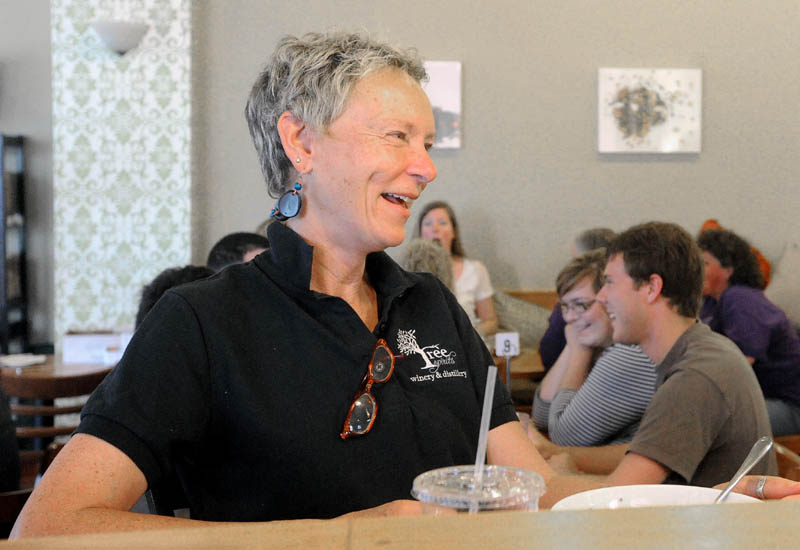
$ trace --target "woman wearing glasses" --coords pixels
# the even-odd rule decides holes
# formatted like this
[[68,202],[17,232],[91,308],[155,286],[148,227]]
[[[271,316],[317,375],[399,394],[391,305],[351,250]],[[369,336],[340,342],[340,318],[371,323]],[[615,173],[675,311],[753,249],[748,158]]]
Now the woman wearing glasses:
[[[487,368],[493,360],[455,298],[433,275],[405,273],[383,250],[402,243],[411,206],[437,174],[428,152],[434,141],[434,117],[428,100],[419,83],[426,73],[418,57],[355,34],[311,35],[284,38],[251,92],[245,113],[271,196],[278,199],[272,214],[280,222],[269,225],[270,249],[247,264],[235,265],[208,279],[169,290],[137,330],[122,360],[84,408],[81,427],[48,471],[17,523],[15,534],[168,527],[184,519],[127,513],[145,490],[176,479],[184,491],[193,519],[216,521],[255,521],[301,518],[330,518],[351,512],[377,515],[420,512],[418,503],[408,500],[414,476],[432,468],[474,462]],[[526,438],[502,383],[497,384],[488,441],[488,462],[536,469],[549,480],[553,472]],[[551,486],[546,500],[574,491]]]
[[[567,344],[552,368],[548,372],[535,393],[532,417],[536,428],[547,431],[552,443],[559,446],[595,446],[620,444],[630,442],[655,391],[656,373],[655,366],[639,347],[611,343],[612,329],[610,320],[601,304],[595,300],[596,293],[602,287],[605,262],[605,248],[589,252],[572,260],[558,275],[556,283],[560,307],[567,324],[565,330]],[[546,457],[563,450],[544,444],[539,448]]]

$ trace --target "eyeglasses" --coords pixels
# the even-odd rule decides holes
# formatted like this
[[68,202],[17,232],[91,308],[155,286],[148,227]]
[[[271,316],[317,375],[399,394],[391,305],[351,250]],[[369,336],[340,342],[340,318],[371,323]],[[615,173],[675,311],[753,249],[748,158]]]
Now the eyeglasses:
[[374,423],[377,411],[377,403],[371,392],[373,384],[385,383],[393,374],[395,358],[384,339],[379,339],[372,354],[368,369],[356,393],[344,423],[343,429],[340,435],[342,439],[357,435],[363,435],[370,431]]
[[583,313],[593,306],[596,300],[585,301],[558,302],[563,315],[571,311],[578,315]]

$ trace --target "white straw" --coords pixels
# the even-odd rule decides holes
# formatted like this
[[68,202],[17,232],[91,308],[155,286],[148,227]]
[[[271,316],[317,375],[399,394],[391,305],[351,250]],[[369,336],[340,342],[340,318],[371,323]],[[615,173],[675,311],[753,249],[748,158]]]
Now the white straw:
[[[482,486],[482,480],[486,454],[487,439],[493,401],[493,396],[497,374],[497,367],[494,365],[490,365],[487,370],[487,378],[481,419],[479,431],[478,449],[476,455],[474,474],[474,482],[476,488]],[[470,503],[469,513],[474,515],[478,510],[478,503],[474,501]]]

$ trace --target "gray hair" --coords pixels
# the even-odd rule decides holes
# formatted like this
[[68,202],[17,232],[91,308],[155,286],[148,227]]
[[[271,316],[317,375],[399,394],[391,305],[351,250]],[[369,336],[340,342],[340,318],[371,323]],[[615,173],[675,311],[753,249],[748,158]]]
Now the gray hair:
[[414,49],[399,50],[387,44],[377,42],[364,34],[336,32],[327,34],[309,33],[300,38],[288,36],[281,39],[272,57],[254,84],[247,103],[245,114],[270,195],[277,198],[292,184],[298,174],[283,149],[277,126],[280,116],[287,110],[314,130],[325,130],[342,112],[353,86],[370,73],[383,68],[395,68],[403,71],[419,83],[427,77],[423,64]]
[[408,271],[419,272],[429,272],[438,277],[449,289],[453,290],[453,273],[450,258],[450,253],[443,248],[436,242],[420,238],[416,238],[409,242],[399,263],[402,267]]
[[575,239],[574,244],[579,255],[601,248],[606,248],[616,235],[614,231],[608,228],[600,227],[583,230]]

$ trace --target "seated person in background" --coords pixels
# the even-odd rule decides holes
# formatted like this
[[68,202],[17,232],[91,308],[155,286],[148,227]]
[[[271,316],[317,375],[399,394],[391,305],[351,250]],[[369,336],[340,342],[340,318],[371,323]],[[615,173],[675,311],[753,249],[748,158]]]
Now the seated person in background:
[[440,245],[428,240],[417,238],[410,241],[406,247],[402,256],[399,262],[400,266],[408,271],[415,272],[426,272],[431,273],[436,276],[452,291],[453,287],[453,276],[449,253],[443,249]]
[[[758,248],[751,246],[751,251],[755,256],[760,270],[764,279],[764,289],[769,285],[771,278],[772,267],[770,262],[766,259]],[[715,219],[707,219],[701,226],[698,235],[707,230],[719,230],[726,229]]]
[[776,436],[800,433],[800,338],[783,311],[767,299],[763,292],[763,279],[762,272],[749,244],[735,233],[725,230],[708,230],[701,233],[698,240],[705,264],[704,301],[701,319],[713,330],[730,338],[741,350],[751,364],[763,392],[773,432]]
[[[738,348],[728,339],[715,333],[697,320],[703,281],[703,263],[700,251],[693,239],[686,231],[674,224],[652,222],[632,227],[616,237],[609,245],[603,285],[596,297],[611,319],[614,342],[640,346],[657,366],[657,385],[655,394],[630,445],[566,448],[580,470],[592,471],[597,464],[616,465],[606,480],[611,484],[671,483],[711,486],[728,481],[735,473],[757,439],[771,434],[766,405],[752,369]],[[769,474],[777,472],[776,456],[772,451],[752,469],[754,473]]]
[[166,291],[171,288],[186,283],[191,282],[205,278],[215,273],[212,269],[205,266],[200,266],[188,265],[183,267],[168,268],[164,270],[149,283],[142,288],[141,295],[135,321],[135,328],[139,327],[147,314]]
[[0,386],[0,491],[9,491],[19,489],[20,466],[18,445],[16,435],[15,425],[12,419],[8,399],[3,390],[2,386]]
[[[564,329],[566,325],[563,318],[560,306],[556,304],[553,309],[548,323],[548,327],[539,343],[539,353],[545,370],[550,369],[560,355],[566,344]],[[572,244],[572,257],[576,257],[589,251],[601,248],[605,248],[615,235],[611,229],[605,228],[591,228],[580,233],[574,240]]]
[[498,330],[498,322],[492,299],[494,293],[487,270],[482,262],[466,258],[458,232],[458,224],[453,210],[446,202],[436,201],[427,205],[421,212],[417,229],[417,237],[438,242],[444,249],[450,253],[456,297],[469,316],[473,325],[484,336],[492,334]]
[[656,376],[655,367],[638,345],[613,344],[611,322],[604,308],[595,299],[597,291],[602,287],[605,262],[605,249],[591,251],[572,260],[558,275],[556,286],[566,325],[567,344],[556,362],[546,375],[535,392],[532,417],[536,428],[547,431],[550,440],[556,445],[571,446],[591,446],[626,443],[631,440],[655,391]]
[[235,232],[227,235],[220,239],[210,250],[207,262],[207,266],[216,272],[221,270],[228,266],[249,261],[262,252],[269,248],[269,242],[266,236],[255,233],[243,232]]

